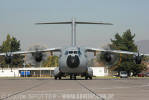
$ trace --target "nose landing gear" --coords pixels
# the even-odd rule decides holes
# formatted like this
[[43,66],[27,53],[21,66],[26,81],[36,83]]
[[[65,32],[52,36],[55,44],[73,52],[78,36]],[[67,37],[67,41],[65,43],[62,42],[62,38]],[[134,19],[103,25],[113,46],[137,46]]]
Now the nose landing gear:
[[71,74],[70,76],[70,80],[72,80],[72,79],[76,80],[76,75],[75,74]]

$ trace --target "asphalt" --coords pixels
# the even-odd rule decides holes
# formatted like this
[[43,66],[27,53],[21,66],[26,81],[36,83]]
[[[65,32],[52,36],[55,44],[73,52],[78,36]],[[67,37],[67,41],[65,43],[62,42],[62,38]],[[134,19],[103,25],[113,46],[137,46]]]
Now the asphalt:
[[0,100],[149,100],[149,78],[142,78],[122,79],[116,79],[110,78],[112,79],[105,78],[101,78],[90,80],[85,80],[81,79],[77,80],[71,80],[65,79],[59,80],[55,80],[52,78],[0,78]]

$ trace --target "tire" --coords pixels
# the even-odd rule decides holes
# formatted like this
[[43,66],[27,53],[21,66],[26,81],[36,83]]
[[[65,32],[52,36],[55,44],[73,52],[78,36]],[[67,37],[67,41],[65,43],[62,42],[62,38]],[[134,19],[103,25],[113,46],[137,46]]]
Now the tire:
[[88,80],[88,76],[85,76],[85,80]]
[[92,79],[92,77],[88,77],[90,78],[91,81]]
[[61,80],[61,76],[59,76],[59,80]]
[[70,80],[72,80],[72,75],[70,75]]
[[76,80],[76,76],[74,76],[74,80]]

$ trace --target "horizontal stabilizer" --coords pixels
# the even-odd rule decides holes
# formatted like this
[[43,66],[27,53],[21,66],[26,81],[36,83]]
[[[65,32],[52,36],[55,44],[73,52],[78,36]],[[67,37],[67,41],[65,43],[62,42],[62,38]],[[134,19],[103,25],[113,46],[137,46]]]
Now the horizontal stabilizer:
[[96,22],[76,22],[76,24],[96,24],[109,25],[114,25],[112,23],[108,23]]
[[[112,23],[108,23],[96,22],[82,22],[76,21],[75,24],[95,24],[108,25],[114,25]],[[42,23],[35,23],[38,24],[72,24],[72,22],[68,22],[70,21],[66,22],[54,22]]]
[[71,24],[73,22],[49,22],[47,23],[35,23],[38,24]]

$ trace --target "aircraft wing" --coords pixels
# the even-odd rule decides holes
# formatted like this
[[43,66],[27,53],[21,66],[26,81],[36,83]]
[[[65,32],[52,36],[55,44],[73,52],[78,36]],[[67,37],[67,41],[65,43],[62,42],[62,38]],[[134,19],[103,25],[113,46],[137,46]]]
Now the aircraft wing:
[[4,53],[0,53],[0,56],[4,56],[8,54],[9,56],[9,54],[13,55],[22,54],[28,54],[38,52],[58,52],[59,51],[60,53],[61,49],[59,48],[49,48],[47,49],[40,50],[36,50],[22,51],[10,52]]
[[[109,50],[97,48],[87,48],[86,51],[89,52],[107,52],[116,53],[123,54],[136,55],[139,53],[137,52],[132,52],[128,51],[116,50]],[[140,55],[149,56],[149,54],[140,53]]]

